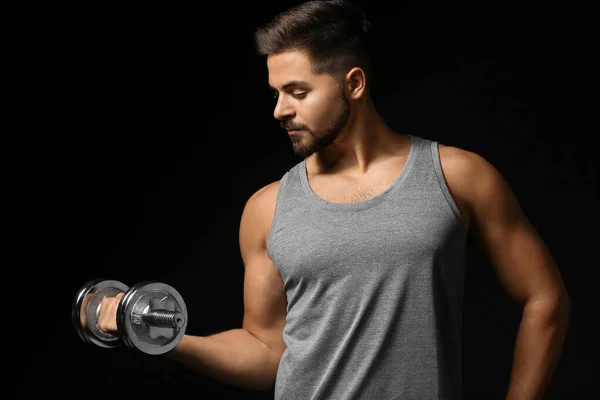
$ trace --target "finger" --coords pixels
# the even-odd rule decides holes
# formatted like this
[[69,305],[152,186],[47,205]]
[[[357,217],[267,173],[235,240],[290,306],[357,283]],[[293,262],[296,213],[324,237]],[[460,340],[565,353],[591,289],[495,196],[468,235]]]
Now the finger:
[[113,332],[117,331],[116,320],[116,313],[120,298],[114,297],[107,297],[102,299],[100,307],[100,312],[98,318],[98,327],[102,330],[106,332]]

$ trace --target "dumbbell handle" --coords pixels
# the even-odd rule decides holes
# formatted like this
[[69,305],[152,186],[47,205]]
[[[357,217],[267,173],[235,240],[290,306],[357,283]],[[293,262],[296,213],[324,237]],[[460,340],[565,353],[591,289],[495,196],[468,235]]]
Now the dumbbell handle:
[[184,325],[185,321],[184,315],[180,311],[158,310],[154,310],[147,312],[140,315],[134,315],[133,319],[133,323],[143,322],[150,326],[159,327],[180,328]]

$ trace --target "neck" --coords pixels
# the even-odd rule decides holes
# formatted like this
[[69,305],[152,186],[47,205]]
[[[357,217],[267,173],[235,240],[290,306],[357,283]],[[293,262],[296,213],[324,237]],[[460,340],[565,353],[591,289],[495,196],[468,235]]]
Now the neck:
[[370,168],[378,162],[384,160],[392,153],[396,154],[404,149],[408,152],[410,144],[409,138],[394,131],[388,126],[378,112],[371,99],[365,99],[360,103],[353,104],[355,108],[346,126],[332,144],[309,157],[306,162],[312,164],[316,173],[330,173],[340,171],[361,174],[368,172]]

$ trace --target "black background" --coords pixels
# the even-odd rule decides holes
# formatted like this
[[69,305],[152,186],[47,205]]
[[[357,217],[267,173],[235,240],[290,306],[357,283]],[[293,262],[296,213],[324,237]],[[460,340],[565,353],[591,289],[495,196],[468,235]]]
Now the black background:
[[[241,4],[116,6],[107,5],[29,10],[20,15],[23,24],[17,33],[25,42],[10,61],[20,73],[12,105],[25,111],[13,136],[19,144],[7,147],[9,199],[14,200],[7,214],[17,222],[11,236],[20,244],[5,271],[24,275],[12,284],[26,312],[29,328],[7,331],[6,345],[19,360],[8,366],[24,380],[20,387],[71,398],[165,395],[211,399],[270,399],[273,394],[234,388],[193,373],[164,358],[137,353],[124,348],[105,350],[84,343],[77,338],[70,322],[71,303],[78,288],[89,279],[107,276],[130,285],[149,278],[173,285],[184,296],[189,314],[188,334],[204,335],[241,327],[243,270],[237,240],[239,219],[246,200],[255,190],[277,179],[297,162],[288,139],[273,117],[273,98],[268,86],[265,59],[256,55],[251,32],[276,13],[298,2],[281,1],[274,5]],[[373,93],[384,118],[396,129],[476,152],[491,161],[510,182],[527,214],[555,256],[573,300],[573,312],[563,354],[547,397],[553,399],[578,399],[591,388],[594,335],[591,329],[593,289],[591,275],[596,270],[596,162],[592,152],[595,131],[579,124],[581,75],[577,69],[582,39],[573,34],[575,10],[553,8],[546,3],[424,3],[420,5],[375,1],[365,4],[373,26],[375,64],[378,74]],[[500,287],[487,263],[476,248],[469,248],[464,315],[464,386],[467,399],[501,399],[507,387],[520,310]]]

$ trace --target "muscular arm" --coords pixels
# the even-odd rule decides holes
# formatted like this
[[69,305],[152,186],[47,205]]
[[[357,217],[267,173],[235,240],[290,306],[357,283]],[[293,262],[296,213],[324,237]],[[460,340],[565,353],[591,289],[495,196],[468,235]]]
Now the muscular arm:
[[244,285],[244,315],[242,327],[204,337],[185,335],[177,346],[166,355],[194,370],[230,385],[251,389],[266,390],[273,388],[280,358],[285,348],[282,335],[285,322],[287,302],[281,277],[267,254],[266,241],[273,215],[275,197],[277,192],[277,182],[263,188],[254,194],[248,201],[242,215],[239,233],[240,249],[245,268]]
[[487,256],[501,284],[512,298],[524,307],[514,349],[512,371],[507,393],[506,400],[535,400],[542,399],[559,359],[567,330],[571,304],[569,296],[556,263],[539,235],[524,214],[512,190],[497,170],[488,162],[478,155],[453,148],[445,148],[441,156],[445,163],[444,169],[453,192],[469,212],[471,228],[474,238]]

